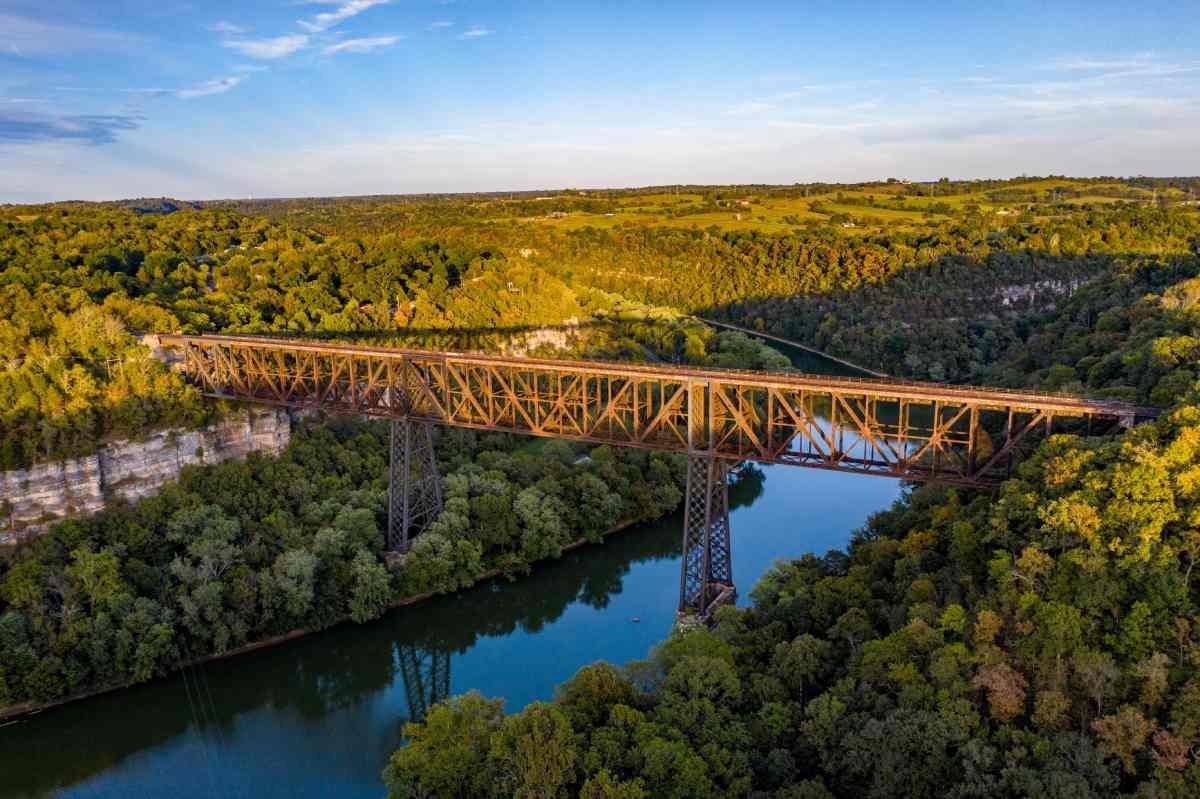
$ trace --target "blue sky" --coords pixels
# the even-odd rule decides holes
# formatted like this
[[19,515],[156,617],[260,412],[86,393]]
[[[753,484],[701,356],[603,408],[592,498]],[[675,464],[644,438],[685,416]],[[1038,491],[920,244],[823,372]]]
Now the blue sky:
[[1200,163],[1200,8],[1195,2],[947,2],[933,3],[767,2],[364,0],[230,2],[225,0],[0,0],[0,203],[167,195],[190,198],[503,190],[660,184],[1010,176],[1020,174],[1198,174]]

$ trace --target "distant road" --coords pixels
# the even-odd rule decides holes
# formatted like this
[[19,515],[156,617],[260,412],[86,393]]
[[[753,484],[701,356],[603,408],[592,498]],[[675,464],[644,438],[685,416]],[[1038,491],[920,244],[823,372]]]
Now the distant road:
[[773,341],[802,350],[877,378],[890,378],[891,376],[862,366],[806,345],[797,342],[732,324],[700,317],[693,317],[700,321],[718,327]]

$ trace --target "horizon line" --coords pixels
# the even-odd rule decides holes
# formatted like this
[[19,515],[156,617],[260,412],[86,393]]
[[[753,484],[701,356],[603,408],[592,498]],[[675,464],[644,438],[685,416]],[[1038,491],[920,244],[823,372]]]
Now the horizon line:
[[[0,202],[0,208],[29,207],[56,205],[100,205],[146,201],[168,201],[182,203],[245,203],[326,200],[370,200],[396,198],[405,199],[498,198],[526,195],[579,193],[583,194],[645,191],[659,189],[711,189],[718,188],[783,189],[810,186],[859,186],[908,184],[913,185],[937,185],[944,179],[912,179],[890,176],[871,180],[849,181],[805,181],[785,183],[672,183],[623,186],[570,187],[525,189],[498,189],[482,191],[414,192],[314,195],[289,195],[195,198],[182,198],[171,195],[124,197],[103,200],[65,199],[36,202]],[[945,179],[949,183],[1009,182],[1049,180],[1088,181],[1108,180],[1125,181],[1140,179],[1159,180],[1200,180],[1200,175],[1175,174],[1171,175],[1070,175],[1062,174],[1028,175],[1021,174],[1009,177],[953,177]]]

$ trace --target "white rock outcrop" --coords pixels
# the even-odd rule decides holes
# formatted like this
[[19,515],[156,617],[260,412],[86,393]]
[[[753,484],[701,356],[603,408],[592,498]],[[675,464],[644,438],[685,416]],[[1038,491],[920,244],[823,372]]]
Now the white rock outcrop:
[[0,544],[18,535],[36,534],[59,519],[98,512],[113,498],[132,502],[158,492],[164,484],[177,478],[183,466],[221,463],[233,459],[243,459],[253,450],[275,455],[286,449],[290,439],[290,418],[285,410],[256,408],[242,411],[204,429],[193,431],[173,429],[156,432],[139,441],[122,440],[104,445],[95,455],[59,462],[36,464],[26,469],[0,472]]

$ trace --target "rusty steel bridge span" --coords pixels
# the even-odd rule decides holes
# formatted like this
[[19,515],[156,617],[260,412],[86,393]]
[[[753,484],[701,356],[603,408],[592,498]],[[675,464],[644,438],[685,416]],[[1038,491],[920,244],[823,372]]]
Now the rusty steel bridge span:
[[166,356],[206,396],[392,419],[387,544],[391,551],[407,551],[410,534],[421,529],[440,512],[443,497],[432,446],[432,425],[439,424],[687,454],[688,462],[679,611],[708,618],[716,607],[734,599],[726,476],[733,465],[746,460],[972,486],[994,485],[1007,477],[1022,447],[1057,429],[1104,431],[1154,417],[1158,410],[1122,402],[1007,389],[978,388],[908,381],[521,357],[358,346],[275,338],[171,335],[159,337]]

